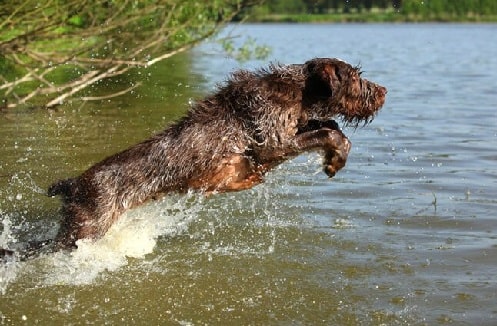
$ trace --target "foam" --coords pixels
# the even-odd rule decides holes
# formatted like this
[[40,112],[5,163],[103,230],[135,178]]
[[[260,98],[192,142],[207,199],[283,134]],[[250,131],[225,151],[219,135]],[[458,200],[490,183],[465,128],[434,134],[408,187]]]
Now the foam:
[[185,231],[189,223],[195,219],[201,207],[202,196],[197,196],[192,193],[182,197],[178,196],[167,197],[162,200],[127,212],[121,218],[108,232],[103,238],[96,241],[81,240],[77,242],[78,249],[70,252],[58,252],[44,257],[53,268],[44,280],[46,284],[69,284],[78,285],[91,283],[105,271],[115,271],[128,264],[128,258],[135,258],[142,259],[148,254],[152,253],[160,236],[167,235],[171,236]]
[[[24,262],[13,262],[5,266],[0,266],[0,292],[5,292],[9,283],[15,282],[24,285],[22,287],[64,285],[85,285],[97,282],[110,276],[108,272],[115,272],[130,264],[132,260],[139,259],[146,260],[146,256],[153,253],[159,238],[163,236],[171,237],[185,232],[192,221],[201,220],[204,213],[214,210],[217,214],[219,208],[229,216],[233,210],[238,211],[242,205],[243,210],[257,215],[261,214],[270,218],[260,222],[273,227],[279,226],[280,221],[271,217],[274,203],[270,199],[269,187],[262,187],[248,192],[252,200],[239,202],[232,194],[217,197],[214,206],[205,204],[205,198],[202,194],[190,193],[183,195],[169,195],[159,200],[126,212],[110,229],[103,238],[96,241],[78,240],[76,250],[51,253],[44,253],[38,257]],[[244,243],[209,245],[199,248],[202,252],[213,255],[263,255],[273,253],[276,240],[275,230],[271,232],[269,243],[259,246]],[[8,219],[0,236],[0,245],[13,240]],[[258,223],[255,217],[254,223]]]
[[[5,294],[8,284],[14,280],[18,274],[19,266],[14,259],[7,259],[7,262],[3,263],[0,260],[0,292],[2,295]],[[0,248],[5,248],[10,243],[15,241],[14,237],[12,234],[10,217],[7,215],[2,215],[2,219],[3,229],[0,235]]]
[[12,222],[10,221],[10,217],[7,215],[3,215],[0,211],[0,216],[1,214],[2,218],[3,229],[0,235],[0,248],[3,248],[7,246],[9,242],[13,241],[13,236],[11,230],[11,226]]

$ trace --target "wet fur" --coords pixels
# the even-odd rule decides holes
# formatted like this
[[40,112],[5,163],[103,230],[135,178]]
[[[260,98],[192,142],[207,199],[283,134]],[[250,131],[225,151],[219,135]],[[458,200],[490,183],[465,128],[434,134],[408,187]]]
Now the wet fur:
[[263,182],[264,174],[280,163],[305,151],[321,150],[324,154],[323,168],[330,178],[344,166],[351,146],[347,138],[341,131],[334,119],[338,119],[350,125],[370,122],[384,103],[386,88],[360,78],[360,70],[338,59],[317,58],[303,64],[291,65],[273,65],[258,71],[237,71],[213,94],[194,104],[184,117],[153,137],[99,162],[77,177],[56,182],[48,190],[50,196],[62,195],[62,223],[55,241],[55,249],[76,247],[76,240],[88,238],[93,239],[101,238],[124,211],[169,192],[184,192],[191,189],[211,193],[244,190]]

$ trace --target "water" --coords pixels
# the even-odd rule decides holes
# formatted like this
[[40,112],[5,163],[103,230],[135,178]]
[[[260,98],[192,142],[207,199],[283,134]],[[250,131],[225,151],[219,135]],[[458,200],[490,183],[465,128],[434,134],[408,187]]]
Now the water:
[[[24,263],[13,262],[0,267],[0,320],[2,324],[86,324],[227,324],[431,325],[436,324],[497,325],[497,223],[495,213],[497,209],[497,68],[496,25],[252,25],[231,27],[224,32],[254,38],[273,47],[270,60],[297,64],[315,56],[338,57],[363,67],[365,77],[389,87],[386,105],[372,124],[364,128],[344,130],[354,144],[346,167],[330,181],[320,171],[318,154],[303,155],[269,173],[266,183],[247,191],[204,198],[196,194],[167,197],[162,201],[129,212],[100,242],[80,244],[80,249],[72,253],[49,254]],[[0,244],[20,245],[27,240],[52,238],[58,228],[58,201],[44,197],[43,192],[53,180],[77,174],[102,158],[143,139],[162,128],[185,111],[189,101],[213,90],[234,68],[256,68],[266,64],[252,60],[241,64],[224,56],[212,41],[149,70],[142,70],[126,78],[144,80],[145,84],[132,94],[109,101],[85,103],[74,101],[56,111],[26,110],[9,111],[0,115],[0,213],[3,221]],[[126,79],[112,82],[126,84]]]

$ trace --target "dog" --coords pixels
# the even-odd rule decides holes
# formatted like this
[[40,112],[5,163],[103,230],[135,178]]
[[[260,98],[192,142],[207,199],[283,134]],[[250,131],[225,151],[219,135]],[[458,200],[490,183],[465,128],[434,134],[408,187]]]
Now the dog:
[[125,211],[171,192],[199,191],[209,194],[249,189],[264,181],[265,174],[279,164],[304,152],[313,151],[323,151],[323,171],[331,178],[345,165],[352,144],[341,130],[336,120],[347,126],[357,126],[370,123],[384,104],[387,92],[386,88],[362,78],[360,68],[335,58],[315,58],[302,64],[282,65],[271,64],[266,68],[254,71],[241,70],[236,72],[211,95],[193,104],[185,116],[154,136],[117,154],[113,155],[94,165],[77,177],[55,182],[48,190],[48,196],[62,195],[62,223],[54,241],[54,250],[75,248],[77,239],[100,239]]

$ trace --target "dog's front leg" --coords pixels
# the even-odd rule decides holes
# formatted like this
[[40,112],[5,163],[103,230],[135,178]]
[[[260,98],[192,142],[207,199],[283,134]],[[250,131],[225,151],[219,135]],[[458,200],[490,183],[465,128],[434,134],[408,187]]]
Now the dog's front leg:
[[334,176],[338,170],[344,167],[351,147],[351,143],[345,135],[339,130],[324,128],[319,129],[306,132],[297,135],[294,139],[294,147],[297,152],[309,151],[319,149],[324,150],[323,170],[330,178]]

